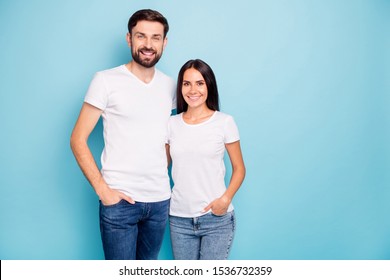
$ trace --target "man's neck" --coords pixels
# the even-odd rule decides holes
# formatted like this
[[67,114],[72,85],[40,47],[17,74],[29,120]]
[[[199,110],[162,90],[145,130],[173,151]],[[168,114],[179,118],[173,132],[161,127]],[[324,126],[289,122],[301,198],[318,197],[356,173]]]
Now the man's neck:
[[130,61],[127,65],[126,63],[126,68],[131,72],[139,79],[145,83],[148,83],[153,79],[155,71],[155,67],[147,68],[139,64],[134,61]]

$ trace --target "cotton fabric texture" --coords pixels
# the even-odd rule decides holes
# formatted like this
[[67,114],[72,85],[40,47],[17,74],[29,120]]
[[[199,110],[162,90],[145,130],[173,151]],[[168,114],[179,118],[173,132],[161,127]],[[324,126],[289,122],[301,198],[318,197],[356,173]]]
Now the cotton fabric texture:
[[[198,217],[205,214],[203,210],[207,205],[215,199],[220,197],[226,191],[226,186],[224,181],[225,173],[224,156],[225,150],[225,144],[235,142],[240,139],[238,129],[232,116],[218,111],[216,111],[207,121],[197,124],[187,124],[183,119],[183,113],[170,117],[168,124],[168,137],[167,141],[170,146],[170,151],[172,159],[172,177],[174,184],[172,192],[170,211],[170,215],[181,217]],[[228,212],[233,211],[233,205],[229,204]]]
[[86,94],[84,101],[104,111],[102,115],[104,132],[103,133],[105,146],[101,156],[102,174],[104,179],[111,188],[116,189],[140,202],[154,202],[169,199],[171,193],[169,179],[167,172],[167,164],[165,146],[165,142],[167,134],[167,122],[176,103],[175,98],[175,81],[156,69],[152,81],[147,84],[140,80],[127,69],[125,64],[117,67],[96,73]]

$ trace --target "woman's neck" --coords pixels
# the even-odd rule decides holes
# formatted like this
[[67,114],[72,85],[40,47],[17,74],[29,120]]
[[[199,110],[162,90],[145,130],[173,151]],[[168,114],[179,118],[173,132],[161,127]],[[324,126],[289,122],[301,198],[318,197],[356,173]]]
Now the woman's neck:
[[206,105],[205,107],[201,107],[195,108],[188,107],[187,111],[183,113],[183,117],[186,122],[191,124],[195,124],[203,122],[207,120],[213,115],[215,111],[211,110]]

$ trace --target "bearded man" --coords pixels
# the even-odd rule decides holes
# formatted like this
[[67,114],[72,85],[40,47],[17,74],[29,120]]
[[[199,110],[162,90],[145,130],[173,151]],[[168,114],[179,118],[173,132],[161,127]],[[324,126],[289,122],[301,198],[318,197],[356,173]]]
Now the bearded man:
[[[161,57],[167,42],[168,23],[165,17],[155,10],[139,10],[130,17],[126,39],[133,58],[129,63],[96,73],[86,94],[83,105],[71,136],[71,147],[79,166],[99,198],[100,227],[105,259],[153,260],[157,259],[162,242],[167,220],[171,191],[167,168],[167,159],[165,147],[168,120],[175,105],[175,81],[154,67]],[[101,116],[103,120],[104,136],[104,147],[101,157],[101,170],[99,170],[87,143],[88,138]]]

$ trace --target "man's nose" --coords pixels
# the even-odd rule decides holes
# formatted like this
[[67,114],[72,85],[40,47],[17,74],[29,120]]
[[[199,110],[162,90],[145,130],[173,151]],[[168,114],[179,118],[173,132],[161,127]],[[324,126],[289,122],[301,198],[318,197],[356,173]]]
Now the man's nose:
[[151,43],[151,41],[152,43],[151,38],[146,38],[145,41],[145,46],[150,49],[152,45]]

